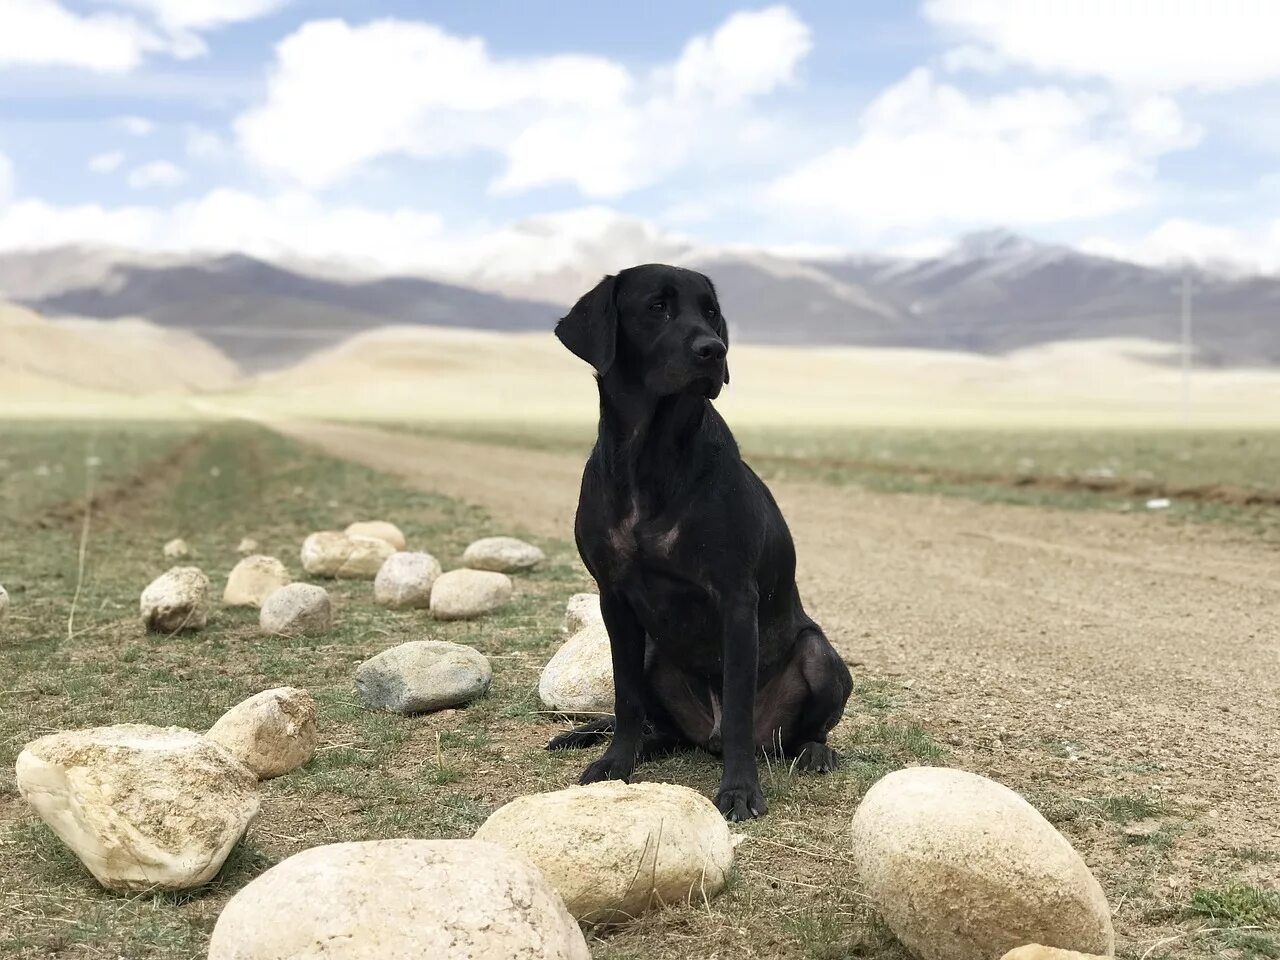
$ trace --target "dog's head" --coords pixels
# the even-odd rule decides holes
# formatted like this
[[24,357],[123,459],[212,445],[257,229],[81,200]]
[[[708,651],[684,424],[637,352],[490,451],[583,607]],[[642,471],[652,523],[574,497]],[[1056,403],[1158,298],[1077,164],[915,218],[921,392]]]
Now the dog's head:
[[556,326],[556,336],[576,355],[591,364],[602,378],[614,374],[659,396],[688,392],[714,399],[730,378],[726,359],[728,340],[727,328],[712,281],[701,273],[661,264],[649,264],[630,268],[606,277],[582,298]]

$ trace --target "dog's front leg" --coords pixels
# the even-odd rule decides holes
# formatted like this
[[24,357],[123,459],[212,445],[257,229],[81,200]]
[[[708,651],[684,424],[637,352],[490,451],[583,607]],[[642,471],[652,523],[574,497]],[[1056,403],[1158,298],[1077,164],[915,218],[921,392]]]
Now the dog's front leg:
[[724,635],[722,641],[723,673],[723,707],[721,729],[724,769],[716,805],[730,821],[745,820],[765,814],[768,808],[760,787],[755,755],[754,731],[758,662],[758,596],[754,588],[724,605]]
[[601,590],[601,610],[610,640],[615,692],[615,725],[612,741],[603,755],[583,772],[579,783],[586,784],[609,779],[628,780],[633,772],[645,722],[644,656],[645,646],[645,632],[627,601],[617,594]]

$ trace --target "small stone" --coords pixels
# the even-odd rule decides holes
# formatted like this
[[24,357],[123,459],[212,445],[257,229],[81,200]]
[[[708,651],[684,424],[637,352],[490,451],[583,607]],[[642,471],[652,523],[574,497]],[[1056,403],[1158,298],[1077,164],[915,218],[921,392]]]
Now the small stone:
[[2,621],[7,617],[10,602],[9,595],[3,586],[0,584],[0,621]]
[[444,641],[411,641],[386,650],[361,664],[357,671],[356,690],[363,704],[368,708],[406,714],[425,712],[466,704],[487,692],[493,673],[488,659],[470,647]]
[[292,582],[288,571],[278,559],[261,555],[245,557],[231,571],[223,596],[223,604],[229,606],[245,606],[259,608],[271,593]]
[[323,587],[311,584],[295,583],[280,588],[271,593],[263,603],[259,619],[260,629],[264,634],[287,636],[315,636],[327,632],[332,626],[332,613],[329,595]]
[[572,595],[566,605],[566,611],[563,629],[566,635],[572,636],[590,624],[598,624],[603,625],[603,618],[600,607],[600,599],[598,594],[586,593]]
[[1031,944],[1014,949],[1003,956],[1000,960],[1112,960],[1110,956],[1105,957],[1098,955],[1081,953],[1044,946],[1037,944]]
[[611,651],[609,637],[603,622],[596,622],[583,627],[565,642],[546,665],[540,677],[538,688],[540,700],[551,710],[570,716],[614,713],[614,689]]
[[443,620],[466,619],[483,615],[499,608],[508,602],[514,592],[511,579],[502,573],[467,569],[445,572],[437,578],[432,587],[430,602],[430,609],[435,618]]
[[380,569],[374,582],[375,602],[392,609],[427,608],[430,604],[430,598],[433,585],[442,572],[440,563],[430,554],[420,552],[398,552],[389,557]]
[[466,548],[462,560],[463,566],[472,569],[508,573],[530,570],[546,559],[542,549],[516,538],[500,536],[480,539],[472,543]]
[[209,579],[198,567],[174,567],[153,581],[142,593],[140,601],[141,615],[148,631],[169,634],[185,630],[200,630],[207,624],[209,609]]
[[293,855],[253,880],[229,901],[219,917],[210,940],[208,960],[409,960],[591,960],[582,932],[548,883],[528,860],[501,847],[474,840],[396,839],[323,845]]
[[181,559],[186,557],[190,554],[190,550],[184,539],[173,539],[165,544],[163,548],[163,554],[166,559]]
[[244,764],[261,780],[273,778],[290,772],[306,764],[315,753],[317,738],[316,720],[317,710],[315,702],[306,690],[283,687],[261,692],[239,703],[222,716],[206,734],[208,739],[219,744]]
[[117,891],[179,890],[199,886],[213,878],[258,811],[257,777],[223,748],[190,730],[123,724],[48,735],[26,745],[16,763],[16,780],[22,796],[104,887]]
[[368,537],[382,540],[390,545],[396,551],[405,551],[407,544],[406,537],[396,525],[385,521],[364,521],[350,524],[345,531],[348,536],[355,537]]
[[312,576],[346,579],[373,579],[383,564],[396,550],[384,540],[370,537],[353,537],[343,533],[327,531],[312,534],[306,538],[301,550],[301,560],[305,571]]
[[255,539],[246,537],[242,539],[237,547],[237,551],[240,555],[245,556],[256,554],[259,550],[259,544]]
[[1019,795],[990,779],[960,770],[917,766],[887,774],[866,793],[852,819],[852,851],[862,887],[895,935],[919,960],[989,960],[1026,943],[1048,942],[1108,956],[1114,951],[1114,933],[1106,897],[1084,862],[1063,836]]
[[605,924],[629,921],[652,907],[681,902],[701,903],[722,891],[733,863],[734,840],[723,816],[709,799],[694,790],[673,784],[604,782],[522,797],[497,810],[476,832],[475,839],[501,844],[528,857],[563,898],[570,913],[583,924]]

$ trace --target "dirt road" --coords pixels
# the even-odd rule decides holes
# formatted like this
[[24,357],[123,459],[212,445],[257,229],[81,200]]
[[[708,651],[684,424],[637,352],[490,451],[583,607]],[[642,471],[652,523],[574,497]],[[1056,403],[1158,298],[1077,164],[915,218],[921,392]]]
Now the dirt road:
[[[1232,847],[1280,848],[1280,553],[1230,529],[1168,525],[1161,517],[1058,511],[919,496],[877,494],[854,488],[784,481],[773,486],[797,542],[800,588],[808,608],[859,673],[894,679],[896,710],[919,721],[949,750],[948,762],[997,777],[1030,794],[1091,797],[1138,794],[1164,800],[1165,818],[1184,838],[1146,881],[1175,901]],[[427,488],[478,504],[512,528],[569,541],[581,461],[559,454],[325,424],[291,423],[277,429]],[[1111,842],[1088,854],[1092,864],[1113,855]]]

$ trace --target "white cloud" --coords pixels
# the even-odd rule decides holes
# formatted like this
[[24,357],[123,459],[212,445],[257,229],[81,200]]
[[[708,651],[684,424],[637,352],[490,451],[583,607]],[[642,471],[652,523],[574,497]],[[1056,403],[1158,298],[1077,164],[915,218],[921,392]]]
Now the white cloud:
[[1280,80],[1280,60],[1275,39],[1280,36],[1280,5],[1268,0],[1219,0],[1211,5],[1187,0],[1169,0],[1160,3],[1107,0],[1072,0],[1068,2],[1026,2],[1022,0],[927,0],[922,8],[926,18],[968,42],[985,47],[994,54],[1044,73],[1102,78],[1119,87],[1163,91],[1189,90],[1220,91]]
[[227,150],[227,145],[218,133],[198,126],[191,125],[186,128],[185,135],[185,150],[188,157],[200,160],[206,160],[223,156]]
[[173,30],[210,30],[235,23],[254,20],[283,8],[290,0],[112,0],[119,5],[132,8],[148,13],[163,26]]
[[12,167],[11,163],[5,154],[0,153],[0,210],[12,194],[13,190],[13,180]]
[[725,110],[787,83],[809,46],[808,29],[784,6],[733,15],[712,36],[692,39],[677,62],[639,79],[618,63],[595,56],[567,55],[521,59],[493,57],[480,38],[457,37],[431,24],[383,19],[357,28],[338,20],[308,22],[278,45],[265,101],[236,120],[239,142],[252,162],[310,188],[326,187],[352,175],[370,161],[387,156],[429,157],[485,150],[506,157],[506,167],[490,186],[495,192],[510,193],[565,181],[591,197],[614,196],[652,181],[695,156],[695,144],[721,149],[753,128]]
[[97,154],[91,157],[87,164],[87,168],[93,173],[110,173],[119,168],[125,159],[124,151],[110,151]]
[[770,189],[770,199],[786,208],[823,212],[870,233],[903,226],[1007,223],[1016,225],[1090,219],[1130,208],[1147,200],[1153,189],[1155,159],[1162,153],[1194,144],[1200,133],[1186,121],[1171,100],[1145,98],[1129,104],[1106,96],[1075,93],[1054,87],[1019,89],[984,99],[937,81],[928,68],[919,68],[880,95],[862,115],[858,139],[815,158],[777,180]]
[[147,189],[155,187],[171,187],[182,183],[186,177],[184,171],[169,161],[152,161],[134,168],[128,176],[128,185],[135,189]]
[[1160,266],[1189,262],[1202,266],[1238,271],[1271,273],[1280,272],[1280,217],[1256,229],[1244,230],[1182,218],[1171,218],[1164,221],[1144,236],[1128,241],[1118,241],[1112,238],[1090,237],[1079,244],[1080,249],[1100,255]]
[[131,135],[140,137],[149,135],[154,129],[154,123],[146,118],[138,116],[126,116],[119,119],[121,126]]

